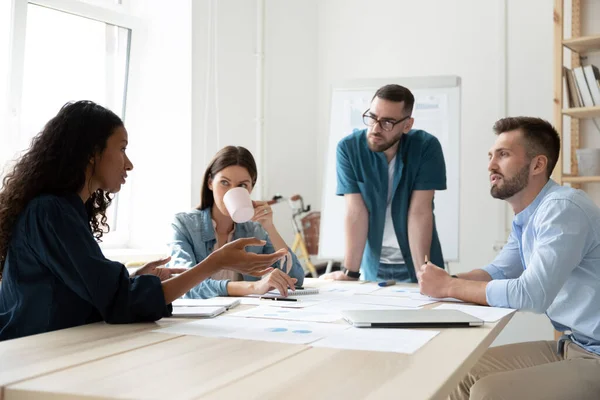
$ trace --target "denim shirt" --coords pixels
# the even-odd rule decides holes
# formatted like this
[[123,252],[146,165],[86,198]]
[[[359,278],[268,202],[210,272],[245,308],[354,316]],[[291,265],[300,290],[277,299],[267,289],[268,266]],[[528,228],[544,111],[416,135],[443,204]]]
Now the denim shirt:
[[485,286],[488,305],[528,310],[538,313],[546,313],[557,331],[571,331],[570,338],[587,350],[600,355],[600,210],[584,192],[559,185],[550,179],[543,189],[529,206],[515,216],[509,240],[493,262],[483,268],[494,279]]
[[[170,252],[172,259],[168,267],[190,268],[203,260],[213,251],[217,244],[212,219],[211,208],[201,210],[193,210],[176,214],[172,225],[172,233],[169,245]],[[258,222],[247,222],[236,224],[232,240],[243,238],[255,238],[266,241],[265,246],[250,246],[246,248],[247,251],[259,254],[271,254],[276,251],[267,233]],[[184,297],[189,298],[208,298],[228,295],[227,286],[228,280],[216,280],[208,278],[190,290]],[[289,249],[293,260],[289,276],[298,280],[296,285],[302,285],[304,278],[304,271],[296,255]],[[261,278],[250,276],[242,275],[244,281],[256,281]],[[280,268],[280,260],[273,265],[274,268]]]

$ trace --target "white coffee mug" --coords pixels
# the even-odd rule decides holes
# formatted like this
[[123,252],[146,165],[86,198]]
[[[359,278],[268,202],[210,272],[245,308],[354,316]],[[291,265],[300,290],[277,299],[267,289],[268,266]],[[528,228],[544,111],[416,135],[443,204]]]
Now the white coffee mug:
[[223,198],[224,203],[233,221],[237,223],[243,223],[251,220],[254,215],[254,209],[250,195],[247,189],[241,187],[237,187],[227,191]]

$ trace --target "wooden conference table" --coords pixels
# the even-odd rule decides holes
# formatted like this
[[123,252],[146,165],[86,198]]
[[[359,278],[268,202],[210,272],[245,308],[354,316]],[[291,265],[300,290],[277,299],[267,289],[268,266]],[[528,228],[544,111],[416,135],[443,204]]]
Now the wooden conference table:
[[[158,333],[152,330],[189,322],[190,319],[166,318],[155,323],[112,325],[99,323],[32,336],[0,343],[0,400],[37,399],[166,398],[249,399],[305,399],[314,398],[355,399],[372,398],[443,399],[475,363],[510,320],[510,315],[494,323],[486,323],[483,327],[445,329],[414,354],[406,354],[333,349],[279,343]],[[305,287],[318,286],[326,282],[307,278]]]

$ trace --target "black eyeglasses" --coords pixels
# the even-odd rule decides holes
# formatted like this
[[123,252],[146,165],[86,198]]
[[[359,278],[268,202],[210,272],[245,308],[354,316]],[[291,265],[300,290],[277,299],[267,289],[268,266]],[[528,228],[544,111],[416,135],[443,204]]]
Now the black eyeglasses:
[[393,130],[394,126],[410,118],[410,115],[396,121],[391,119],[376,119],[373,115],[369,114],[369,109],[362,115],[364,124],[370,127],[375,126],[373,125],[379,124],[383,130],[388,132]]

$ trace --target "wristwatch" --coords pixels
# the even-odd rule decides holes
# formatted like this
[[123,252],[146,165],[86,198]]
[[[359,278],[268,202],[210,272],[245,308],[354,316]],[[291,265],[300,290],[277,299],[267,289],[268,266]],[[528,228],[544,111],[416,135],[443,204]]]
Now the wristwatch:
[[359,279],[360,277],[360,272],[356,271],[351,271],[346,268],[343,265],[340,270],[347,276],[354,279]]

